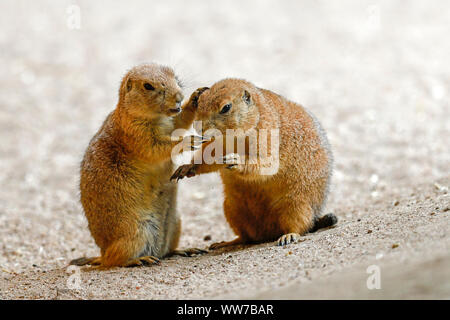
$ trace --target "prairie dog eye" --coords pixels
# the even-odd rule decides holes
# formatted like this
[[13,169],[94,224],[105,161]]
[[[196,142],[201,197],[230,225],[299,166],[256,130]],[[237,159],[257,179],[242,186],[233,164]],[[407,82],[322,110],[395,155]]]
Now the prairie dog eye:
[[220,111],[219,113],[221,114],[225,114],[225,113],[229,112],[230,108],[231,110],[232,105],[233,104],[229,103],[225,105],[224,105]]
[[155,88],[150,84],[149,83],[145,83],[144,86],[145,89],[148,90],[155,90]]

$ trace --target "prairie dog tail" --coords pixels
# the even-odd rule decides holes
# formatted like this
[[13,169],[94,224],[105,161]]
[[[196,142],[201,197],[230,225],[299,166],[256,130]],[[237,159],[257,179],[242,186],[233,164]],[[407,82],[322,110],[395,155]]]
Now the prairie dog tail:
[[313,227],[310,230],[311,233],[323,228],[329,227],[335,225],[338,221],[337,217],[332,213],[329,213],[327,214],[315,219]]

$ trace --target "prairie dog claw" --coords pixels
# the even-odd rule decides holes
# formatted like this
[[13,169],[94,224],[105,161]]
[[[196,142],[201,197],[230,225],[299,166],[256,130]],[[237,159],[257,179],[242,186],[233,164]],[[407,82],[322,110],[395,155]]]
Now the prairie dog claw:
[[170,179],[171,181],[175,179],[176,179],[177,182],[185,177],[191,177],[195,176],[195,170],[196,166],[193,164],[186,164],[188,165],[183,165],[177,168],[176,170],[173,174]]

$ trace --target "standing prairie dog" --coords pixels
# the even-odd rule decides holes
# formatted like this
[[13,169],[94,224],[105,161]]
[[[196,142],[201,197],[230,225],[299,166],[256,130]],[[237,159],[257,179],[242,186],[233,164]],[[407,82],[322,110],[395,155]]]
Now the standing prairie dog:
[[[81,202],[88,221],[90,231],[101,251],[101,256],[92,258],[80,258],[70,262],[75,265],[95,264],[101,267],[150,265],[159,262],[159,258],[172,254],[182,254],[187,255],[205,252],[195,248],[177,252],[181,226],[179,217],[176,212],[176,185],[169,181],[173,168],[171,157],[172,148],[181,141],[171,141],[172,130],[179,128],[188,128],[192,123],[196,112],[198,95],[203,89],[195,91],[188,101],[181,107],[183,96],[179,82],[171,68],[155,64],[143,64],[133,68],[123,77],[119,92],[119,101],[115,110],[109,114],[100,129],[91,140],[81,164],[81,176],[80,180]],[[197,139],[190,139],[193,148],[202,142]]]
[[[211,250],[232,245],[263,242],[277,240],[279,245],[285,245],[297,241],[304,233],[335,224],[337,220],[333,214],[321,215],[328,193],[332,169],[332,155],[326,135],[318,121],[301,106],[282,97],[268,90],[261,89],[246,81],[237,79],[226,79],[218,82],[199,96],[196,120],[200,121],[203,131],[213,129],[218,130],[223,136],[222,162],[206,163],[197,163],[193,160],[190,164],[179,166],[170,179],[178,179],[216,171],[220,172],[224,187],[224,212],[227,220],[238,237],[232,241],[212,244]],[[244,148],[237,152],[236,138],[232,144],[232,152],[237,153],[237,158],[226,150],[227,129],[240,129],[244,131],[267,132],[269,143],[266,149],[266,159],[261,158],[251,159],[249,154],[252,149],[249,138],[244,139]],[[277,138],[279,143],[278,154],[271,153],[270,143]],[[272,165],[275,160],[279,162],[276,171],[268,174],[264,173]],[[200,152],[204,152],[210,144],[204,144]],[[278,133],[278,138],[270,132],[275,129]],[[262,161],[274,157],[271,162]],[[261,140],[257,140],[257,144],[261,145]]]

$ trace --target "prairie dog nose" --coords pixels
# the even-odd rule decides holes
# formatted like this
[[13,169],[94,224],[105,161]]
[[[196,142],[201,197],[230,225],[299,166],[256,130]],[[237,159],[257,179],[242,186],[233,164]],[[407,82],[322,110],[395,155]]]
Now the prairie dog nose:
[[175,98],[176,99],[176,103],[181,103],[181,102],[184,98],[183,94],[181,92],[177,92],[179,93],[176,93]]

